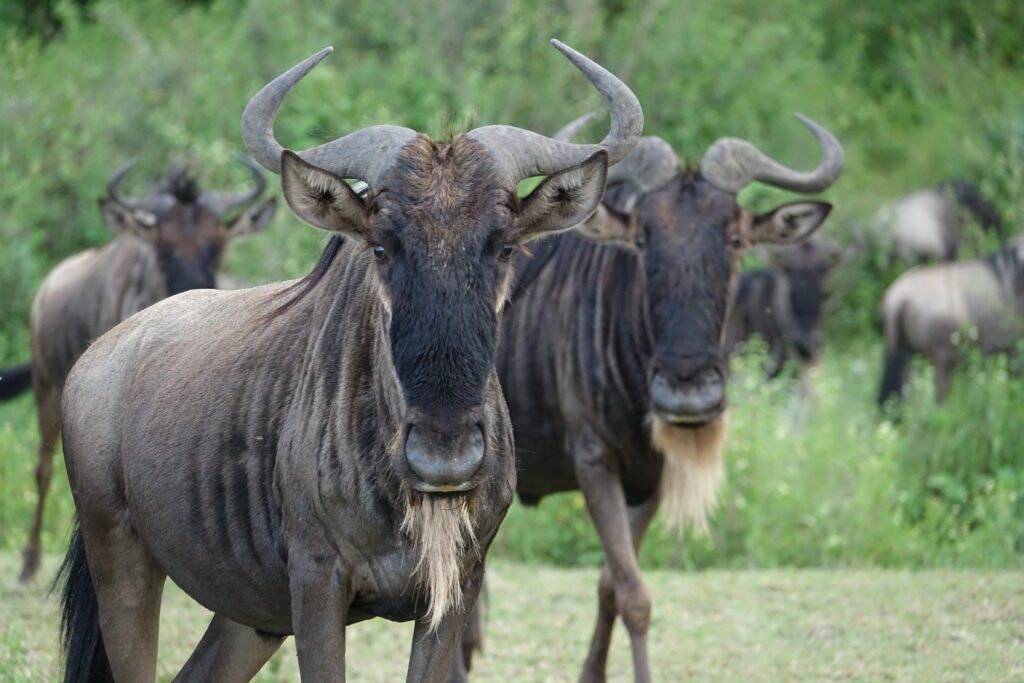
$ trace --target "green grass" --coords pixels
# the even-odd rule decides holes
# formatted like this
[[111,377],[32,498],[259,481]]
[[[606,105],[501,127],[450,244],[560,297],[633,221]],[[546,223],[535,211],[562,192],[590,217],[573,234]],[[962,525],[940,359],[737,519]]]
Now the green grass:
[[[1018,572],[956,571],[717,571],[693,573],[653,570],[645,574],[656,605],[649,640],[656,680],[775,681],[1018,681],[1024,678],[1024,580]],[[587,649],[595,608],[596,570],[543,568],[496,561],[490,565],[484,653],[474,671],[473,681],[562,681],[574,679]],[[26,588],[15,584],[16,556],[8,552],[0,556],[0,677],[10,682],[52,680],[57,676],[56,605],[41,584]],[[348,629],[348,672],[350,681],[394,681],[403,679],[412,626],[375,620]],[[208,622],[209,614],[169,583],[162,611],[159,680],[169,680],[188,655]],[[298,681],[291,638],[260,675],[257,681]],[[620,623],[614,636],[609,681],[631,681],[628,639]],[[52,572],[57,558],[49,557],[45,569]]]

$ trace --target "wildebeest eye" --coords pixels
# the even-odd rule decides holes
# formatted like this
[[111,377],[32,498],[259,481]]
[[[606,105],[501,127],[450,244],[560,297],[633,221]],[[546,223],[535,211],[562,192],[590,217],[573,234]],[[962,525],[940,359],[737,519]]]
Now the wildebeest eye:
[[730,248],[737,250],[743,248],[743,242],[740,236],[734,233],[735,234],[730,234],[728,239]]
[[380,261],[384,261],[387,257],[387,252],[384,246],[378,245],[374,245],[372,250],[374,256],[376,260]]
[[500,253],[502,259],[507,260],[511,258],[515,251],[515,245],[510,243],[504,245]]

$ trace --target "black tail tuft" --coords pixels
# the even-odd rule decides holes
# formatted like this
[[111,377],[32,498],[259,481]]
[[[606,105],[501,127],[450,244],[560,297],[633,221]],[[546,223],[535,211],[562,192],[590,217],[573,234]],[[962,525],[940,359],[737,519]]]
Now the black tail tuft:
[[29,364],[0,369],[0,401],[12,399],[32,387],[31,369]]
[[886,329],[886,344],[883,373],[878,400],[879,406],[883,406],[893,396],[900,398],[907,380],[907,372],[911,354],[910,348],[907,344],[902,331],[903,326],[902,313],[890,322],[886,320],[886,327],[892,324],[896,329]]
[[64,580],[61,603],[61,640],[65,669],[63,683],[113,683],[114,679],[100,633],[98,604],[79,526],[76,522],[67,553],[54,581],[54,586]]
[[959,205],[971,213],[980,226],[986,231],[994,230],[1000,238],[1005,238],[1005,227],[999,210],[984,196],[976,185],[962,180],[947,180],[940,185],[941,190],[951,192]]

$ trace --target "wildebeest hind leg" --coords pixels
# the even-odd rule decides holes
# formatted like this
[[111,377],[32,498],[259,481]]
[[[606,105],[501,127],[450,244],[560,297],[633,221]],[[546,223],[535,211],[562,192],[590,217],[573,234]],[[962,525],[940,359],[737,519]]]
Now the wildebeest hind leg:
[[[606,665],[614,623],[617,614],[614,589],[610,567],[605,563],[598,585],[598,617],[584,669],[583,679],[602,679],[605,674]],[[650,523],[658,508],[660,500],[656,494],[642,505],[628,508],[630,527],[635,551],[638,552]]]
[[37,464],[35,474],[37,493],[36,505],[29,537],[23,550],[23,564],[19,580],[23,583],[28,582],[38,570],[41,553],[41,534],[46,500],[52,477],[54,452],[60,436],[60,392],[50,388],[36,389],[40,442],[37,453]]
[[244,683],[252,679],[283,643],[285,637],[258,633],[254,629],[230,620],[220,615],[215,615],[200,642],[184,666],[175,678],[175,682],[212,681],[229,683],[236,681]]
[[112,523],[106,514],[100,513],[104,519],[91,516],[89,510],[79,508],[81,528],[96,594],[102,639],[114,680],[134,683],[154,681],[156,673],[160,608],[162,592],[166,577],[134,531],[125,521]]
[[[615,610],[621,617],[630,637],[634,668],[634,679],[639,683],[649,683],[650,675],[647,648],[647,634],[650,620],[651,602],[648,590],[642,579],[636,556],[623,489],[617,471],[612,465],[604,446],[594,434],[581,436],[574,444],[574,458],[579,482],[591,516],[595,522],[606,556],[606,562],[611,574]],[[604,681],[604,670],[584,668],[580,681]],[[589,657],[584,667],[589,667],[592,663]]]

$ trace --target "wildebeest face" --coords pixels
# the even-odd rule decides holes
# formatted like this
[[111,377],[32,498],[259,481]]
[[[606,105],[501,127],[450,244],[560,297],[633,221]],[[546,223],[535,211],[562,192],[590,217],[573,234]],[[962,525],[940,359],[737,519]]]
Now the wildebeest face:
[[404,462],[396,463],[396,470],[412,488],[425,492],[467,491],[479,485],[490,473],[493,431],[485,410],[485,392],[497,388],[493,369],[498,320],[510,276],[510,260],[519,244],[537,235],[577,224],[597,206],[603,189],[607,160],[604,151],[575,167],[551,176],[521,202],[512,186],[497,173],[487,149],[467,137],[457,137],[450,143],[437,143],[419,135],[402,150],[396,163],[363,201],[341,179],[286,152],[282,164],[282,181],[287,202],[300,217],[317,227],[343,233],[365,244],[387,317],[392,360],[405,402]]
[[726,408],[725,369],[722,341],[728,307],[737,278],[739,257],[747,246],[757,243],[787,243],[802,240],[815,231],[830,211],[830,205],[818,202],[799,202],[783,205],[768,213],[756,215],[739,206],[733,193],[717,188],[697,174],[680,171],[664,186],[645,194],[631,196],[627,191],[609,190],[610,203],[623,212],[609,211],[605,221],[592,221],[592,229],[583,231],[593,238],[626,242],[636,250],[643,265],[648,323],[654,347],[649,373],[651,408],[655,416],[677,425],[703,425],[717,418]]
[[725,366],[720,345],[730,292],[735,280],[737,257],[742,246],[737,205],[732,197],[691,176],[681,173],[666,185],[643,198],[636,210],[636,233],[641,250],[645,278],[647,311],[654,347],[649,376],[652,409],[659,417],[674,423],[703,424],[717,417],[725,408]]
[[214,288],[216,276],[227,240],[263,229],[272,219],[275,209],[275,200],[269,200],[243,210],[239,215],[228,221],[215,211],[198,201],[183,201],[167,196],[158,210],[150,210],[127,206],[113,199],[105,198],[101,200],[101,211],[108,226],[116,232],[126,232],[150,242],[155,250],[159,268],[164,277],[168,296],[193,289]]

